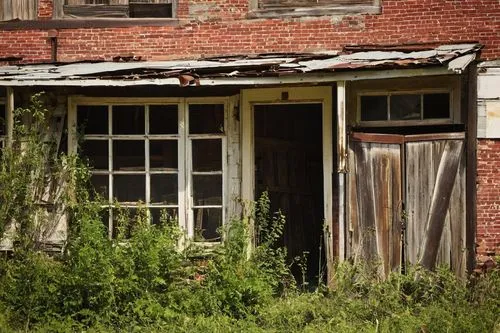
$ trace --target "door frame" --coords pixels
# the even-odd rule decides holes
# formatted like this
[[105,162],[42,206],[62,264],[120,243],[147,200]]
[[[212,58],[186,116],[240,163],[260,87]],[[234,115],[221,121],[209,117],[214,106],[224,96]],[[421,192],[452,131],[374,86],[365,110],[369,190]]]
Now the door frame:
[[333,117],[332,106],[332,86],[320,86],[318,87],[289,87],[245,89],[241,90],[241,129],[242,179],[241,192],[244,205],[255,200],[255,171],[254,110],[253,106],[257,104],[294,104],[317,103],[322,105],[322,140],[323,162],[323,187],[325,238],[325,248],[327,268],[327,277],[329,282],[333,273],[334,250],[333,245],[333,187],[332,183],[333,177],[333,136],[332,121]]

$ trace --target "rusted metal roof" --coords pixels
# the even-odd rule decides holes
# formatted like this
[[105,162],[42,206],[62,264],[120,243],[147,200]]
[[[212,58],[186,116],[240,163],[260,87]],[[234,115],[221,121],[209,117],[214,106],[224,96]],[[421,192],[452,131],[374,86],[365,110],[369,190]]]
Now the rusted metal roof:
[[80,85],[86,82],[92,82],[92,85],[113,85],[113,81],[128,82],[132,84],[142,84],[155,81],[151,84],[164,84],[199,85],[201,79],[217,80],[222,77],[226,83],[230,77],[235,81],[242,78],[282,77],[309,74],[330,74],[349,71],[389,69],[410,69],[430,67],[446,68],[450,74],[461,72],[473,59],[482,46],[476,43],[442,45],[431,48],[418,49],[414,47],[409,50],[392,48],[376,50],[373,46],[369,50],[347,47],[342,51],[315,53],[264,54],[231,56],[181,61],[133,61],[141,57],[123,62],[86,62],[5,66],[0,68],[0,85],[58,85]]

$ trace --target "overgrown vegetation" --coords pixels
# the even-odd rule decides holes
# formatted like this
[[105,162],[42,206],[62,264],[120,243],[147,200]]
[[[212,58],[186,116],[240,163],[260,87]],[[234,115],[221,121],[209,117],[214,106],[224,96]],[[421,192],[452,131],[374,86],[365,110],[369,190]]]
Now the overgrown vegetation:
[[[150,225],[146,209],[139,209],[136,216],[120,215],[117,239],[110,240],[101,219],[102,205],[89,190],[89,170],[75,159],[58,154],[56,146],[47,134],[49,113],[35,97],[33,106],[16,111],[15,144],[4,152],[0,166],[0,233],[5,239],[7,230],[17,229],[12,251],[2,253],[0,261],[0,332],[68,332],[75,331],[98,332],[136,331],[167,332],[486,332],[500,329],[498,318],[500,302],[500,275],[498,270],[468,283],[458,280],[446,270],[427,272],[416,269],[405,275],[394,274],[385,281],[378,281],[358,267],[347,264],[337,265],[332,288],[319,287],[315,292],[303,292],[296,287],[284,249],[276,246],[283,230],[284,217],[269,211],[269,199],[265,195],[255,203],[254,216],[256,235],[255,249],[249,254],[247,219],[233,221],[224,229],[225,242],[208,253],[188,244],[174,221],[164,214],[160,225]],[[69,233],[62,252],[52,253],[42,250],[49,239],[55,219],[61,215],[69,216]]]

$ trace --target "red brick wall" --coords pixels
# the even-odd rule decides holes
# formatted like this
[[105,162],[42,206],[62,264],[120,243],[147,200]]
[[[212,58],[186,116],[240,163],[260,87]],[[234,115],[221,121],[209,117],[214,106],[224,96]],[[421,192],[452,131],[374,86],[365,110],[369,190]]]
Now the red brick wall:
[[500,139],[491,140],[485,139],[480,139],[478,143],[477,193],[477,234],[476,241],[478,245],[478,253],[485,255],[493,253],[500,256]]
[[[87,59],[109,59],[118,54],[135,54],[148,60],[161,59],[192,58],[215,55],[249,53],[336,50],[347,44],[372,43],[385,44],[431,42],[459,42],[477,40],[484,44],[483,59],[500,58],[500,4],[498,0],[408,0],[382,1],[382,14],[337,17],[331,16],[288,19],[245,19],[249,0],[178,0],[180,24],[175,26],[92,29],[60,29],[59,34],[58,57],[60,61],[71,61]],[[50,60],[50,48],[46,30],[8,31],[0,30],[0,57],[22,55],[25,62],[37,62]],[[51,0],[40,0],[39,17],[46,19],[52,9]]]

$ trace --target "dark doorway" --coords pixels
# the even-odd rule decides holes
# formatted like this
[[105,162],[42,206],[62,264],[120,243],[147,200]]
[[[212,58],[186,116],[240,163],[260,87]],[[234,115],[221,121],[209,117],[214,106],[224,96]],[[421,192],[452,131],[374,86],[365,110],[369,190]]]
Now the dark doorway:
[[[275,211],[280,210],[286,216],[286,223],[282,243],[287,248],[289,259],[305,255],[307,259],[307,279],[311,286],[316,285],[325,259],[322,236],[324,215],[323,204],[323,169],[322,146],[322,104],[272,104],[254,106],[255,150],[255,182],[257,198],[263,191],[268,191],[271,202],[271,209]],[[293,272],[299,282],[302,282],[301,271],[298,265],[293,265]]]

